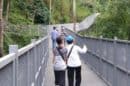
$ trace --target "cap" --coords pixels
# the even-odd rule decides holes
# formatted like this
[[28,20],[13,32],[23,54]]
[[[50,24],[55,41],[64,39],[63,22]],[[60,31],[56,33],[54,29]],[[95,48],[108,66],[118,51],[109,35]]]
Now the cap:
[[69,34],[66,38],[66,41],[69,42],[73,41],[74,39],[74,37],[70,35]]

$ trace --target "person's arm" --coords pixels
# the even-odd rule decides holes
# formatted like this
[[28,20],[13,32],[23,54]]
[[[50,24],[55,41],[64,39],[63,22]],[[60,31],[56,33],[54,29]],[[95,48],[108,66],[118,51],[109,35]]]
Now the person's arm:
[[88,49],[87,49],[86,45],[83,45],[83,48],[81,48],[77,46],[78,47],[78,51],[81,53],[86,53]]
[[53,49],[53,57],[52,62],[54,65],[55,57],[55,51]]
[[67,54],[67,49],[66,49],[64,57],[65,57],[64,60],[67,65],[67,59],[68,61]]

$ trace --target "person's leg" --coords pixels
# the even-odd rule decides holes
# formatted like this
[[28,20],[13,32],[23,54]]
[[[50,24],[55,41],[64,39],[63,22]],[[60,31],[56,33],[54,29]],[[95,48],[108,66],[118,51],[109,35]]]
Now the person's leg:
[[61,71],[60,71],[59,75],[60,77],[59,81],[60,79],[59,84],[61,86],[65,86],[65,70]]
[[54,40],[54,48],[56,48],[57,42],[56,44],[56,40]]
[[54,50],[54,40],[52,38],[52,47]]
[[70,67],[67,68],[68,72],[68,82],[69,86],[73,86],[74,82],[74,68]]
[[54,69],[55,81],[55,85],[59,85],[59,78],[60,80],[59,75],[59,71],[55,71]]
[[82,66],[78,67],[74,70],[76,70],[76,82],[75,86],[80,86],[81,82],[81,67]]

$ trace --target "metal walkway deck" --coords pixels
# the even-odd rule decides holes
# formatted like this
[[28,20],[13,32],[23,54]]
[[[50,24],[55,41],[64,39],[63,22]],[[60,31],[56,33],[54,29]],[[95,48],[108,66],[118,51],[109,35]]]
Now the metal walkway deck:
[[[81,86],[107,86],[93,71],[85,64],[83,62],[82,67],[82,81]],[[48,61],[46,72],[45,76],[46,74],[45,81],[45,85],[43,86],[54,86],[54,76],[53,72],[52,59],[51,54],[50,57]]]
[[[101,80],[88,66],[82,62],[82,79],[81,86],[108,86],[104,83],[105,82]],[[55,86],[54,81],[54,75],[53,71],[52,58],[51,45],[49,48],[50,53],[49,51],[49,58],[46,71],[45,76],[45,85],[43,86]],[[68,86],[67,81],[66,79],[66,86]],[[50,46],[50,43],[49,44]],[[67,76],[66,77],[67,79]]]

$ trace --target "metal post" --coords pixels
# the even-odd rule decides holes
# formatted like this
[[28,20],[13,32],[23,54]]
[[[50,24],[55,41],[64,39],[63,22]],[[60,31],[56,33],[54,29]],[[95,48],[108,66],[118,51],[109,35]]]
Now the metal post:
[[9,54],[14,53],[16,53],[18,50],[18,45],[9,45]]
[[[103,67],[102,62],[103,64],[102,59],[103,57],[102,52],[103,52],[102,48],[103,50],[102,46],[100,46],[100,62],[99,60],[100,64],[100,72],[99,72],[101,77],[103,78],[103,73],[102,75],[103,71]],[[102,40],[103,36],[100,36],[100,45],[103,45],[102,44]]]
[[[32,50],[33,64],[34,62],[33,66],[32,75],[34,78],[35,79],[32,79],[33,82],[37,81],[35,80],[36,74],[36,67],[37,69],[36,64],[36,59],[37,61],[36,56],[37,58],[36,53],[36,45]],[[31,39],[31,44],[32,42],[35,46],[36,39]],[[32,83],[34,84],[36,83]]]
[[18,45],[9,45],[9,53],[11,54],[12,53],[16,53],[15,57],[16,55],[16,57],[13,62],[13,86],[18,86],[18,82],[16,81],[18,81],[17,77],[18,71],[17,73],[18,69],[17,66],[18,68],[18,61],[17,63],[18,57],[17,53],[18,51]]
[[[130,58],[128,57],[130,57],[129,50],[129,46],[130,46],[128,42],[126,49],[126,64],[125,62],[127,71],[129,71],[130,69],[129,64],[130,66],[129,60],[130,62]],[[130,82],[129,77],[130,77],[128,73],[127,74],[127,79],[126,83],[127,81],[127,86],[129,86],[130,84],[129,80]]]
[[29,64],[30,58],[29,60],[30,56],[30,52],[28,50],[27,55],[27,86],[30,86],[30,62]]
[[116,43],[117,37],[114,37],[114,59],[113,57],[114,66],[113,79],[114,80],[112,84],[112,86],[118,86],[118,78],[117,80],[118,76],[117,78],[117,72],[116,74],[117,70],[117,66],[116,68],[117,63],[116,58],[116,49],[117,51],[116,47],[117,41]]
[[44,57],[44,53],[45,49],[43,45],[44,45],[44,42],[42,42],[42,59],[41,64],[42,70],[41,68],[43,79],[42,77],[43,82],[42,80],[42,86],[44,86],[45,82],[44,84],[44,77],[45,79],[44,73],[44,69],[45,71],[43,61]]
[[36,41],[36,39],[31,39],[31,43],[35,43]]
[[37,58],[37,46],[34,47],[34,53],[33,51],[34,55],[34,70],[35,80],[34,78],[35,82],[34,80],[35,83],[37,79],[37,76],[36,78],[38,68],[37,63],[38,59]]

